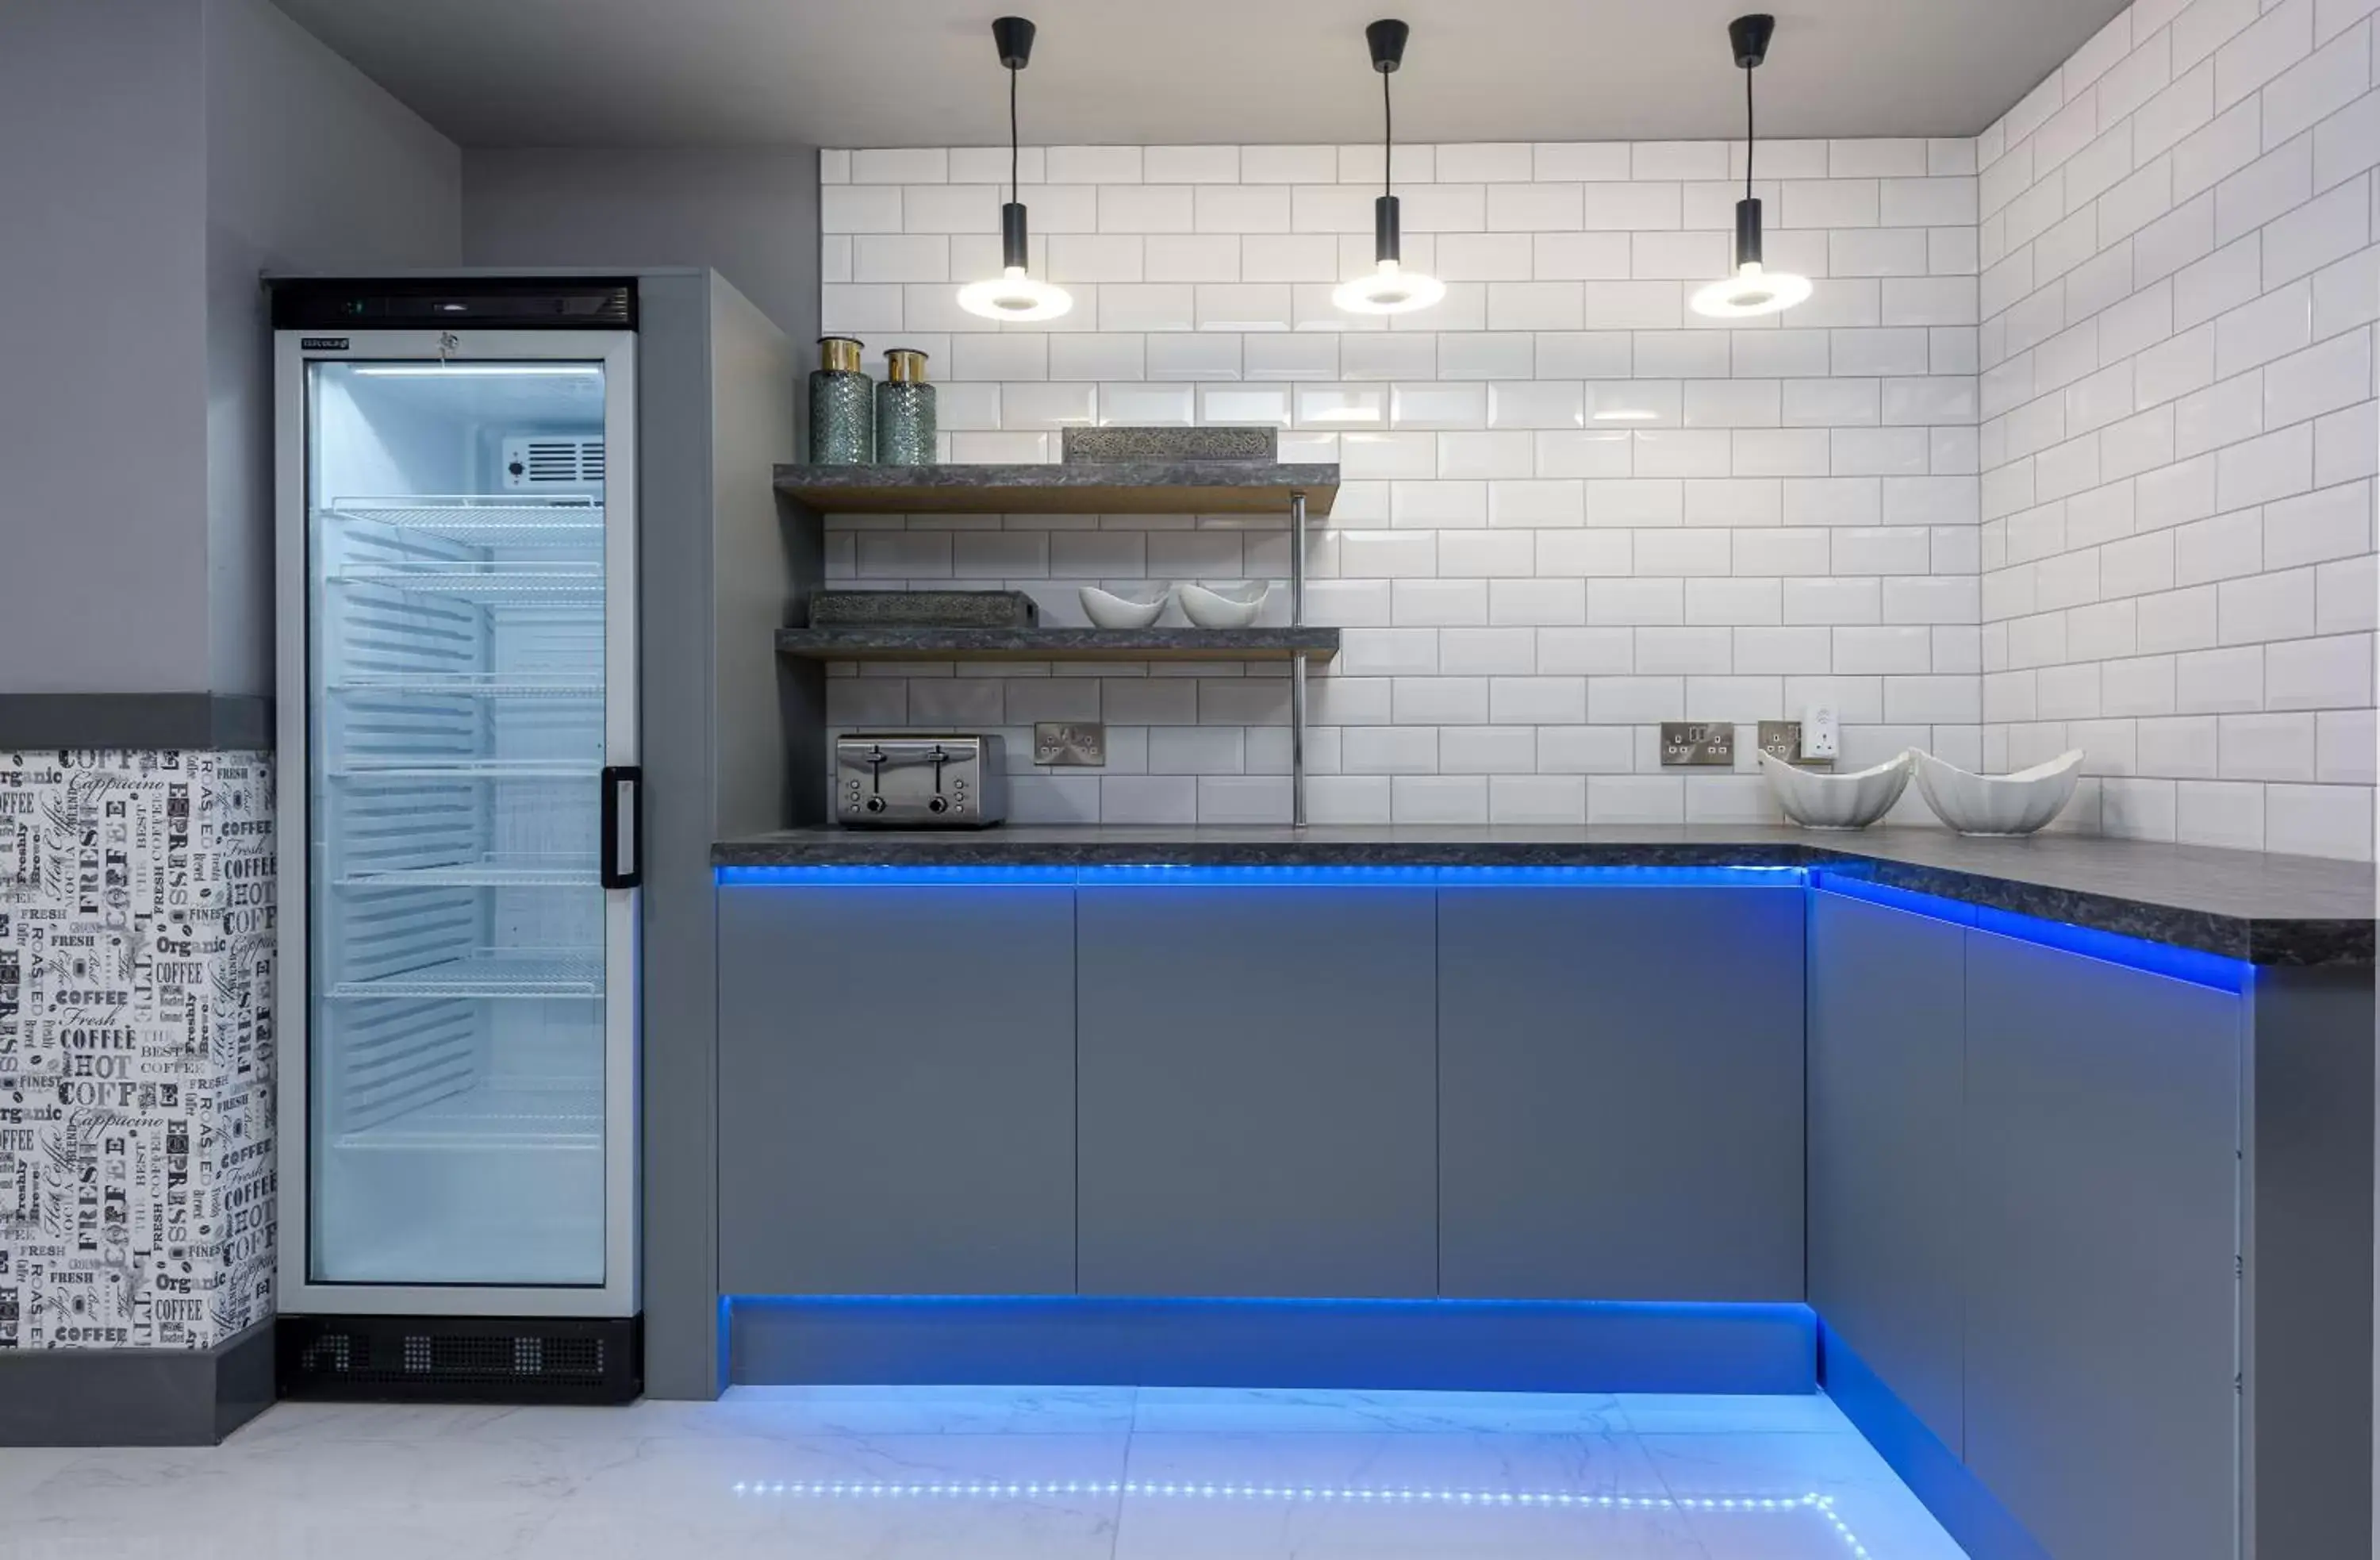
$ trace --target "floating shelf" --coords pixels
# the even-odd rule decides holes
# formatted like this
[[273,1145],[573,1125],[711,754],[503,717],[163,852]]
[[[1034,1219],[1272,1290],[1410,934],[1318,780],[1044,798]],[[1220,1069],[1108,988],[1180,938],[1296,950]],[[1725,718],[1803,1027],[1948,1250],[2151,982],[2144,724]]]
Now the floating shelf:
[[1293,494],[1304,494],[1309,518],[1329,516],[1338,492],[1341,468],[1335,463],[1276,464],[1208,460],[1081,464],[886,466],[782,465],[776,469],[777,490],[825,513],[994,513],[1263,514],[1287,517]]
[[1032,661],[1327,661],[1338,654],[1342,633],[1335,628],[1254,628],[1244,629],[1161,628],[1133,630],[1063,628],[969,628],[876,626],[868,628],[788,628],[778,631],[779,653],[792,658],[832,661],[935,661],[970,659]]

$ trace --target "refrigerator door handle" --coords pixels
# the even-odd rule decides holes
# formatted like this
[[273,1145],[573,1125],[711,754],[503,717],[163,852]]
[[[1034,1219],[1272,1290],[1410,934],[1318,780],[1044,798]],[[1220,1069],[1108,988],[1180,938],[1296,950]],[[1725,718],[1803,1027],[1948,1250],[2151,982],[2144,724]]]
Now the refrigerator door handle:
[[631,889],[642,885],[641,840],[641,770],[640,766],[606,766],[601,773],[601,878],[604,889]]

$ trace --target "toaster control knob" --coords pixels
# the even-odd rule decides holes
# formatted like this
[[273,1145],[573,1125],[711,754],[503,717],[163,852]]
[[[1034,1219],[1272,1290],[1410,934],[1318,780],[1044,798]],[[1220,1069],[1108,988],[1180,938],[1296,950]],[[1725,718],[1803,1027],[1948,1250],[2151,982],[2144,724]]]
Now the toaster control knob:
[[936,796],[929,798],[928,806],[929,811],[939,814],[947,810],[950,804],[947,798],[941,796]]
[[880,813],[885,810],[888,804],[883,797],[878,795],[868,798],[865,806],[870,813]]

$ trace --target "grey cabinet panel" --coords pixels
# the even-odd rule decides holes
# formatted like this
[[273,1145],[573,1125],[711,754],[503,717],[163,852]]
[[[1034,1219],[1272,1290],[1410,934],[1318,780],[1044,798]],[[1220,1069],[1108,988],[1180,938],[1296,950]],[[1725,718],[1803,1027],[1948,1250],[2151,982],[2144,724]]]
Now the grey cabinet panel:
[[1436,1288],[1434,902],[1429,889],[1312,886],[1087,886],[1079,891],[1079,1280],[1082,1292],[1121,1295],[1428,1297]]
[[1960,1188],[1965,1019],[1965,931],[1958,925],[1820,892],[1810,898],[1808,1019],[1809,1299],[1826,1322],[1955,1456],[1961,1449],[1961,1293],[1964,1239]]
[[1505,888],[1442,891],[1439,916],[1441,1289],[1448,1296],[1799,1301],[1803,1298],[1803,907],[1799,888]]
[[2241,1001],[2224,993],[1982,932],[1968,932],[1966,1201],[1969,1212],[1964,1393],[1967,1465],[2050,1553],[2101,1560],[2228,1560],[2235,1553],[2237,1470],[2234,1373]]
[[1061,886],[762,886],[720,889],[720,1261],[724,1292],[811,1294],[1064,1294],[1074,1289],[1074,892]]

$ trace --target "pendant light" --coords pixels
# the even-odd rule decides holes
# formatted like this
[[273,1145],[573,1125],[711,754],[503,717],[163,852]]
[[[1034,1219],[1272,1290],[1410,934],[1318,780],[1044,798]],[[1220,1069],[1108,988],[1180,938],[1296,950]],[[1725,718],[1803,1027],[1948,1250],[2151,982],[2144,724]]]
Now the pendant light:
[[1392,118],[1389,77],[1399,68],[1410,29],[1402,20],[1379,19],[1365,30],[1372,64],[1382,79],[1384,124],[1383,152],[1384,193],[1376,200],[1376,270],[1347,281],[1333,291],[1333,303],[1345,311],[1372,314],[1399,314],[1428,308],[1442,299],[1446,288],[1437,278],[1402,268],[1400,250],[1400,213],[1392,184]]
[[1779,312],[1808,299],[1813,290],[1810,280],[1794,273],[1766,271],[1762,262],[1762,202],[1752,195],[1755,135],[1753,73],[1763,61],[1776,26],[1773,15],[1757,14],[1740,17],[1730,24],[1729,33],[1736,64],[1744,70],[1747,112],[1746,196],[1736,206],[1735,274],[1699,289],[1690,301],[1696,313],[1718,318],[1742,318]]
[[1066,314],[1072,308],[1072,296],[1061,287],[1028,276],[1026,207],[1017,199],[1018,166],[1017,75],[1028,63],[1036,31],[1035,23],[1020,17],[1002,17],[991,23],[1000,60],[1009,72],[1009,106],[1012,150],[1011,199],[1002,208],[1003,273],[1000,277],[969,284],[959,290],[956,301],[970,313],[997,320],[1020,323],[1048,320]]

